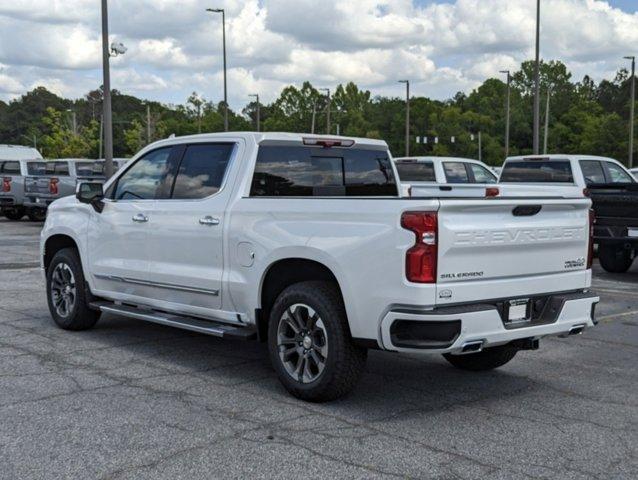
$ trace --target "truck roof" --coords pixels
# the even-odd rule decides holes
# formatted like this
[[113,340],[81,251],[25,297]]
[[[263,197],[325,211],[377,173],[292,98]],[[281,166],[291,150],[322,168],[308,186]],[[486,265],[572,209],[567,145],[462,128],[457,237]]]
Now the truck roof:
[[221,140],[225,138],[231,137],[235,138],[239,137],[258,144],[267,143],[281,144],[290,143],[303,143],[303,140],[309,138],[323,140],[333,139],[355,141],[353,146],[388,149],[386,141],[359,137],[350,137],[334,135],[324,135],[305,133],[273,132],[218,132],[168,138],[154,143],[153,145],[159,146],[165,144],[181,143],[183,141],[204,141],[208,140],[212,141]]
[[611,160],[618,161],[610,157],[605,157],[593,155],[581,154],[549,154],[545,155],[539,154],[537,155],[525,155],[513,156],[509,157],[504,161],[515,160],[538,159],[543,159],[551,161],[554,160],[579,160],[583,159],[606,160]]
[[411,156],[407,157],[396,157],[392,159],[396,162],[401,162],[414,161],[418,162],[429,161],[447,161],[468,162],[472,163],[483,164],[481,161],[474,159],[459,157],[428,156]]
[[18,145],[0,144],[0,160],[25,160],[42,159],[40,152],[36,149],[32,147]]

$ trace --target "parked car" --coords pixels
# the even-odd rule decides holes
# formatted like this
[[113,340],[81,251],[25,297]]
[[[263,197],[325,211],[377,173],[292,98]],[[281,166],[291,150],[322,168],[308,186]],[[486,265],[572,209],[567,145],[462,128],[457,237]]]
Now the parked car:
[[506,160],[500,179],[500,183],[529,183],[553,185],[576,185],[582,189],[584,195],[592,199],[596,220],[594,231],[594,240],[598,247],[598,256],[600,264],[606,271],[619,273],[625,272],[631,267],[638,248],[638,184],[629,171],[619,162],[611,158],[582,155],[555,155],[513,157]]
[[[43,220],[46,215],[46,210],[53,201],[63,197],[75,194],[77,184],[85,180],[96,182],[105,181],[104,168],[104,162],[90,159],[57,159],[30,164],[27,178],[25,180],[25,205],[33,211],[38,218]],[[127,159],[115,159],[114,164],[115,170],[126,163]]]
[[24,178],[27,172],[27,161],[29,160],[42,158],[40,154],[36,149],[28,147],[11,145],[0,145],[0,180],[1,184],[0,193],[0,214],[4,214],[9,220],[20,220],[27,213],[27,209],[23,206],[24,198]]
[[457,184],[474,183],[497,183],[497,177],[490,167],[479,161],[470,159],[450,157],[430,157],[399,157],[394,160],[401,183],[413,185],[421,183]]
[[400,198],[397,176],[385,141],[295,134],[245,132],[201,135],[163,140],[145,148],[106,184],[81,182],[76,195],[52,203],[41,237],[41,258],[50,313],[58,327],[77,331],[93,327],[104,312],[227,338],[264,340],[269,344],[270,360],[288,392],[308,401],[328,401],[348,393],[363,370],[368,348],[411,353],[442,353],[453,366],[473,371],[493,369],[508,363],[520,349],[537,349],[541,336],[577,334],[594,325],[594,307],[599,298],[591,291],[590,201],[574,187],[548,192],[541,187],[532,199],[519,196],[525,188],[509,185],[498,198]]

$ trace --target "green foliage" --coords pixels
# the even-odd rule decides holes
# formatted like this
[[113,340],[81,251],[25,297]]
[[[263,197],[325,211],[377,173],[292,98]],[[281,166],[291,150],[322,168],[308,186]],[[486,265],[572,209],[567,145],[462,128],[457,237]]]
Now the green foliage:
[[[550,91],[548,153],[582,153],[612,156],[622,161],[627,157],[630,77],[626,70],[620,70],[612,80],[604,80],[597,84],[588,76],[576,83],[564,64],[556,60],[540,64],[541,118],[545,115],[545,99]],[[260,105],[262,131],[312,132],[327,134],[327,114],[330,107],[330,134],[386,139],[395,156],[405,153],[405,100],[401,97],[392,98],[375,96],[351,82],[334,88],[329,103],[325,91],[305,82],[300,86],[286,86],[272,103]],[[507,89],[502,79],[490,78],[468,94],[460,92],[445,102],[422,97],[411,97],[410,152],[415,155],[442,155],[478,158],[478,132],[481,131],[483,160],[496,166],[504,160],[505,105]],[[72,101],[61,98],[39,87],[8,104],[0,101],[0,143],[31,144],[36,141],[46,156],[99,156],[102,93],[100,89],[89,92],[84,98]],[[116,156],[130,156],[149,143],[171,134],[180,135],[223,131],[224,103],[215,104],[195,92],[180,106],[149,102],[150,120],[147,116],[147,102],[114,90],[112,94],[113,110],[114,152]],[[534,78],[534,62],[524,62],[519,70],[511,75],[510,154],[526,154],[532,151],[532,122]],[[239,113],[229,109],[229,130],[234,131],[255,130],[257,106],[252,100]],[[77,135],[71,131],[69,110],[75,112],[78,125]],[[416,137],[427,137],[427,143],[417,143]]]

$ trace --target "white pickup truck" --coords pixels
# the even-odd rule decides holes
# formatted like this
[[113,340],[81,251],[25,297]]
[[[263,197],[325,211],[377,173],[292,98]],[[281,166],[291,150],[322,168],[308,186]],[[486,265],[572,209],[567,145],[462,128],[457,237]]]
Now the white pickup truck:
[[510,361],[519,349],[537,349],[541,336],[577,334],[594,325],[594,308],[599,298],[589,291],[591,280],[590,199],[549,193],[530,198],[493,194],[480,198],[402,198],[386,142],[367,139],[276,133],[221,133],[169,139],[148,146],[105,184],[81,183],[76,195],[52,203],[41,237],[41,255],[51,316],[61,328],[72,330],[90,329],[104,312],[227,338],[266,340],[274,368],[288,392],[308,401],[327,401],[344,395],[357,383],[369,348],[412,353],[441,353],[456,367],[472,370],[494,369]]

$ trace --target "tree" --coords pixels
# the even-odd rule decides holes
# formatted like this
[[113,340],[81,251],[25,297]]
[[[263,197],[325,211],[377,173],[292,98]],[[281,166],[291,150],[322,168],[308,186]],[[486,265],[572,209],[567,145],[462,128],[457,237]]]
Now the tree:
[[48,108],[46,114],[42,120],[43,125],[50,132],[43,136],[41,144],[42,153],[45,157],[54,158],[87,158],[95,150],[97,143],[97,130],[99,126],[96,121],[91,121],[88,126],[81,126],[77,134],[72,131],[68,126],[67,122],[63,118],[63,113],[52,108]]

